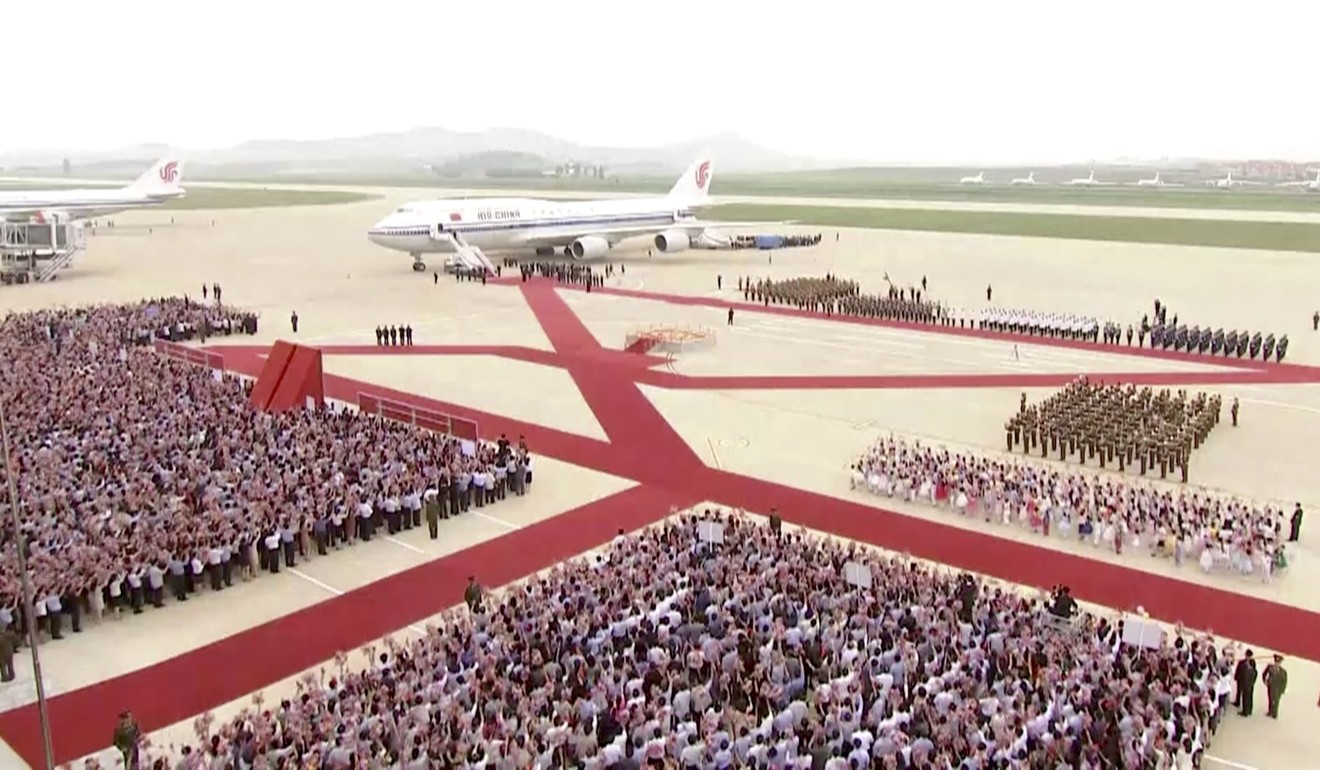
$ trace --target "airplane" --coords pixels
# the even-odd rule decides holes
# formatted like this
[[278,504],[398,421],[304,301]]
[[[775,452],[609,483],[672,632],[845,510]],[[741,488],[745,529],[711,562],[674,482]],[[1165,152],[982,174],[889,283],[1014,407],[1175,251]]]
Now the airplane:
[[83,220],[131,209],[157,205],[185,196],[186,192],[182,186],[183,166],[181,162],[173,159],[161,159],[129,185],[119,188],[65,189],[0,192],[0,220],[13,222],[25,220],[40,224]]
[[1233,173],[1229,171],[1224,179],[1207,180],[1202,183],[1218,189],[1226,189],[1244,186],[1254,186],[1261,185],[1261,182],[1239,180],[1233,178]]
[[984,177],[984,172],[978,172],[977,176],[970,176],[961,178],[958,184],[965,185],[982,185],[990,183]]
[[366,232],[370,241],[391,250],[410,253],[415,271],[427,270],[422,255],[430,253],[463,255],[474,250],[508,251],[531,250],[546,257],[559,252],[576,261],[603,258],[620,240],[651,235],[657,251],[674,254],[692,248],[717,248],[728,243],[728,239],[710,231],[787,223],[715,222],[698,220],[693,211],[716,204],[708,193],[713,174],[711,160],[703,158],[690,165],[665,197],[564,202],[523,198],[441,199],[406,203],[376,223]]
[[1094,187],[1101,186],[1109,186],[1113,183],[1099,181],[1095,179],[1095,173],[1092,169],[1088,177],[1073,179],[1063,183],[1068,186]]
[[1320,171],[1317,171],[1315,180],[1309,180],[1280,183],[1278,187],[1290,187],[1299,188],[1307,192],[1320,192]]
[[1029,173],[1026,178],[1018,178],[1011,180],[1010,185],[1015,186],[1034,186],[1038,184],[1043,184],[1034,180],[1034,171]]
[[1157,171],[1152,179],[1142,179],[1132,183],[1128,183],[1128,186],[1149,187],[1183,187],[1182,183],[1172,183],[1166,182],[1161,179],[1161,172]]

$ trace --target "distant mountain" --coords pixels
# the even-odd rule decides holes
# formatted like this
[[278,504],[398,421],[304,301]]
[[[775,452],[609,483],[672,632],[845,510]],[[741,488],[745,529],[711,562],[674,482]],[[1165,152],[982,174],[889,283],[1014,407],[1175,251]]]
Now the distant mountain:
[[[440,167],[460,159],[495,154],[540,157],[548,169],[565,162],[605,166],[609,174],[668,174],[681,170],[699,155],[709,154],[723,173],[802,170],[841,165],[844,161],[797,157],[758,146],[742,137],[727,133],[654,147],[632,148],[587,146],[529,129],[495,128],[471,132],[454,131],[437,126],[395,132],[322,140],[253,140],[229,148],[205,150],[177,150],[200,175],[212,170],[227,175],[238,170],[286,174],[325,173],[381,173],[418,170],[428,166]],[[91,152],[53,150],[0,154],[0,165],[11,169],[59,166],[66,157],[71,160],[73,173],[120,173],[171,152],[167,145],[144,144],[113,151]]]

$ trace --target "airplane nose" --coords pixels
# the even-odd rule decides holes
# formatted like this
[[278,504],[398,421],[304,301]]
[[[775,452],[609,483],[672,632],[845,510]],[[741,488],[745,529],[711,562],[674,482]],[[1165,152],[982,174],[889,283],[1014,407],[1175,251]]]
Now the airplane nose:
[[369,241],[379,245],[384,245],[386,237],[386,229],[389,225],[389,217],[375,222],[369,229],[367,235]]

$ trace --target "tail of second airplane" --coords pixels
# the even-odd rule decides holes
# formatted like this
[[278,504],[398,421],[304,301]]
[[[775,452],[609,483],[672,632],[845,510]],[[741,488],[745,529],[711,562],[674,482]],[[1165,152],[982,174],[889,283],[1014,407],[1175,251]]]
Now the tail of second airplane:
[[158,161],[149,169],[137,178],[127,189],[140,193],[151,195],[182,194],[183,162],[166,158]]
[[687,205],[698,205],[710,202],[709,190],[713,174],[711,160],[707,158],[700,158],[689,167],[677,181],[668,193],[668,197]]

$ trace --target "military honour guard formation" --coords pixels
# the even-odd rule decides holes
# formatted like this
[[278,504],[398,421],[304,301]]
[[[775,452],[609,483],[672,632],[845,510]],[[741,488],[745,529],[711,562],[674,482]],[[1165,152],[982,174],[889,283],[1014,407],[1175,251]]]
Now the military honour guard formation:
[[1145,338],[1149,335],[1151,348],[1208,355],[1266,360],[1272,358],[1281,363],[1286,355],[1289,342],[1286,333],[1276,339],[1274,334],[1268,333],[1214,329],[1196,326],[1189,328],[1184,324],[1179,324],[1178,314],[1174,313],[1170,316],[1169,306],[1156,299],[1154,303],[1154,318],[1148,315],[1143,317],[1140,324],[1139,344],[1144,345]]
[[[1154,322],[1148,314],[1137,324],[1125,325],[1082,314],[1013,309],[990,306],[978,309],[960,308],[932,300],[926,292],[927,282],[923,276],[920,286],[899,287],[890,282],[887,293],[863,295],[857,282],[830,275],[822,277],[802,277],[783,280],[740,278],[737,285],[745,300],[771,305],[784,305],[804,310],[914,323],[925,323],[1022,335],[1095,342],[1111,345],[1134,345],[1151,348],[1185,353],[1283,362],[1289,343],[1287,335],[1217,329],[1179,324],[1176,313],[1170,318],[1167,306],[1156,300]],[[993,297],[992,287],[986,288],[987,305]]]
[[1131,468],[1143,475],[1158,467],[1161,479],[1178,470],[1186,483],[1192,451],[1199,448],[1220,420],[1221,396],[1213,395],[1089,381],[1084,375],[1037,404],[1029,404],[1024,392],[1018,412],[1006,423],[1006,449],[1039,453],[1042,458],[1055,453],[1060,461],[1075,458],[1083,463],[1095,460],[1101,468],[1113,466],[1122,472]]

